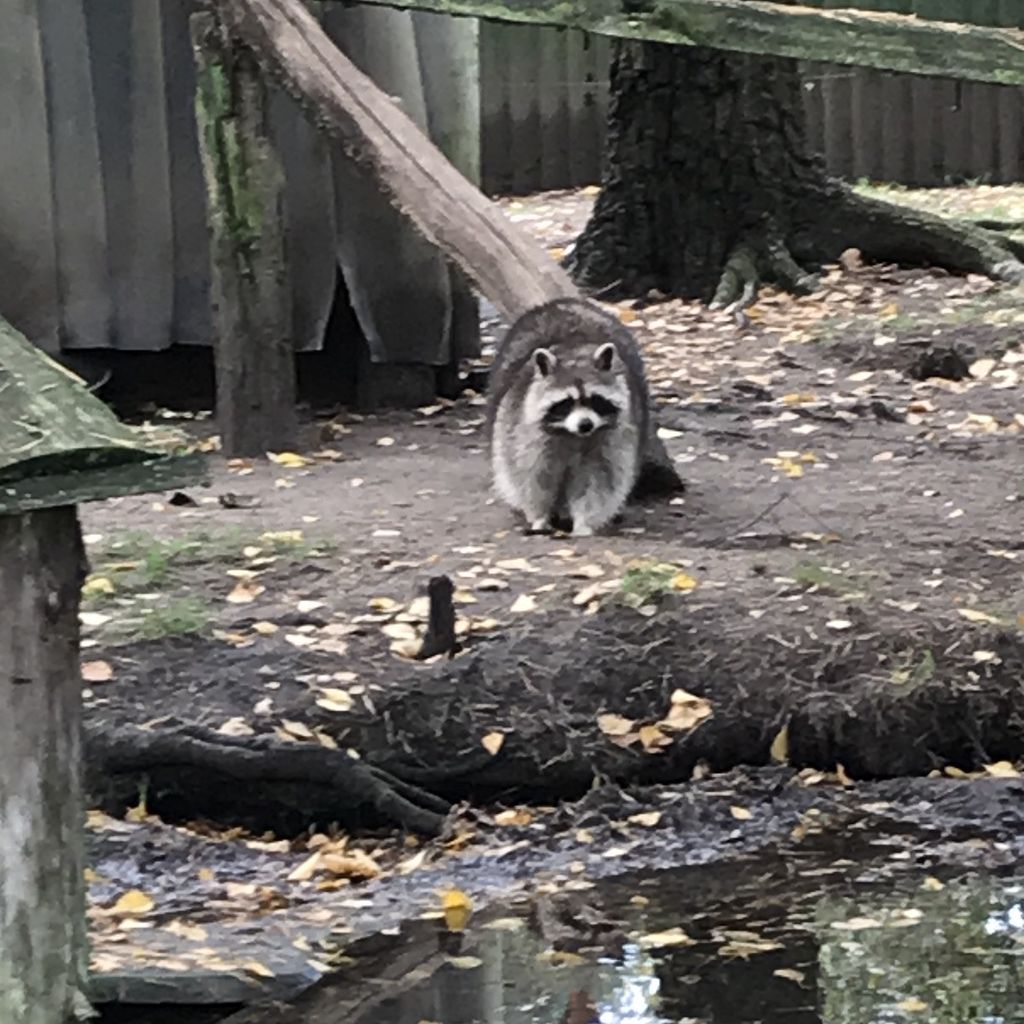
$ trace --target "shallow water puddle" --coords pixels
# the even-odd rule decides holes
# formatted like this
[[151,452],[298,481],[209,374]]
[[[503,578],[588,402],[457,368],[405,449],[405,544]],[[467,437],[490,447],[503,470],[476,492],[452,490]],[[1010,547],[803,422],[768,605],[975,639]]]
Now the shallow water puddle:
[[509,915],[478,923],[463,934],[442,933],[422,921],[396,950],[354,959],[337,1020],[350,1024],[801,1024],[869,1024],[910,1021],[920,1024],[1005,1024],[1024,1020],[1024,878],[969,878],[944,882],[904,865],[875,867],[840,862],[826,865],[789,860],[666,873],[548,894]]

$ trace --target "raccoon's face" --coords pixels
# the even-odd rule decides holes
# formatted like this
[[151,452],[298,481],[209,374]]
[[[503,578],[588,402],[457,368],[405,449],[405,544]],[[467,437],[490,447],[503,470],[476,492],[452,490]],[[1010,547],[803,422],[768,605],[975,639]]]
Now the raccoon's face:
[[617,354],[613,344],[607,342],[594,350],[589,364],[564,364],[548,349],[537,349],[533,355],[534,381],[531,389],[534,407],[543,429],[547,433],[585,437],[615,426],[628,405],[628,391],[616,370]]

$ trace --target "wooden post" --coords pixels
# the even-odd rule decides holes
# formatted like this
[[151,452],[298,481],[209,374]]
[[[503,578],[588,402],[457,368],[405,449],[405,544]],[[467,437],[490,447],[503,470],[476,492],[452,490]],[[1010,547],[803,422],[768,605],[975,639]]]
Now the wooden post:
[[81,1006],[86,964],[85,909],[83,863],[83,803],[80,774],[81,690],[78,608],[85,563],[75,506],[70,506],[19,515],[0,516],[0,591],[4,608],[0,620],[0,988],[0,1020],[7,1024],[63,1024]]
[[215,325],[217,412],[224,452],[230,455],[250,455],[293,447],[296,433],[294,351],[291,336],[291,297],[286,256],[283,211],[283,172],[268,133],[266,82],[251,51],[233,40],[216,17],[205,13],[192,16],[192,36],[197,72],[196,108],[201,152],[207,186]]

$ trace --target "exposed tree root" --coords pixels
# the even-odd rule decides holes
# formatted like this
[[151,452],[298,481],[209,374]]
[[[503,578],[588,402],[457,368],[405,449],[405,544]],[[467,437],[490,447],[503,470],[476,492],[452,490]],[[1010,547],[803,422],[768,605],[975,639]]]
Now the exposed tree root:
[[[369,819],[429,836],[439,834],[451,805],[433,794],[367,764],[344,751],[311,744],[287,744],[265,737],[230,737],[195,725],[157,730],[92,726],[87,733],[89,792],[106,804],[120,801],[145,778],[165,798],[172,792],[182,802],[215,814],[218,807],[233,807],[235,820],[287,822],[293,809],[298,831],[311,819],[323,825]],[[276,805],[277,811],[268,812],[268,805]]]
[[808,193],[810,216],[791,241],[794,251],[802,260],[821,261],[834,259],[846,248],[857,247],[867,260],[912,265],[940,266],[952,271],[964,271],[984,275],[1000,281],[1015,282],[1024,280],[1024,264],[1003,238],[985,229],[872,197],[859,195],[838,182],[830,182],[825,193]]

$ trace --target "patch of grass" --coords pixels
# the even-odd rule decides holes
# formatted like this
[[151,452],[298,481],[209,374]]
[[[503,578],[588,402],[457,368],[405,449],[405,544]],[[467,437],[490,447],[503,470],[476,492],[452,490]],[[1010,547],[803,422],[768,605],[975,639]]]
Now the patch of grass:
[[[108,603],[119,597],[182,585],[187,571],[201,566],[222,565],[248,566],[258,559],[279,559],[289,564],[329,554],[337,547],[333,542],[306,538],[301,531],[282,531],[253,534],[238,530],[217,532],[200,531],[176,537],[158,537],[133,531],[112,536],[105,543],[90,551],[92,574],[83,594],[83,607],[93,607]],[[96,583],[102,579],[110,580],[111,587]]]
[[671,563],[653,562],[637,562],[628,566],[619,586],[618,595],[622,602],[633,608],[639,608],[656,603],[664,595],[671,592],[688,591],[697,584],[680,566]]
[[899,665],[893,669],[890,675],[891,682],[896,685],[915,687],[928,682],[934,678],[936,669],[934,654],[930,649],[920,654],[913,652],[908,653]]
[[859,579],[852,577],[837,569],[814,562],[800,562],[789,575],[798,585],[806,589],[816,588],[820,591],[840,596],[850,596],[864,592],[864,585]]
[[197,598],[187,597],[173,600],[164,605],[145,610],[131,639],[159,639],[172,636],[181,636],[197,634],[205,629],[209,621],[209,612],[205,604]]

